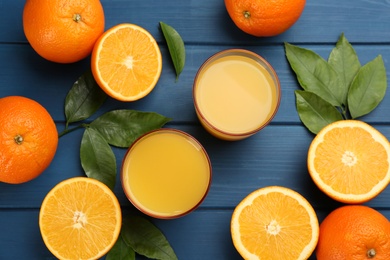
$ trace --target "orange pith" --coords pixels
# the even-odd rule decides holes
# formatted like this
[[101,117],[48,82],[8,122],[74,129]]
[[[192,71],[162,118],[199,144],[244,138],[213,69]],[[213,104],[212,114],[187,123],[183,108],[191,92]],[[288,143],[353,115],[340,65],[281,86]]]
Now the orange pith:
[[162,59],[160,50],[157,43],[151,34],[143,28],[133,24],[119,24],[106,31],[97,41],[92,54],[91,66],[94,77],[98,84],[107,94],[116,99],[123,101],[135,101],[145,96],[151,92],[159,80],[162,68]]
[[385,260],[390,259],[390,222],[379,212],[369,207],[360,205],[347,205],[336,209],[329,214],[323,221],[320,226],[320,235],[316,251],[317,260],[336,260],[340,259],[367,260],[371,259],[376,260]]
[[306,1],[304,0],[255,0],[257,1],[249,0],[225,0],[225,6],[231,18],[237,26],[237,27],[249,34],[260,37],[274,36],[282,33],[289,29],[299,18],[303,12]]
[[23,25],[25,36],[35,51],[44,58],[51,61],[61,63],[70,63],[78,61],[90,55],[97,38],[103,33],[105,20],[103,8],[99,0],[27,0],[24,7],[23,14]]
[[0,176],[0,181],[8,183],[17,184],[29,181],[37,177],[49,166],[55,155],[58,143],[58,134],[55,123],[50,115],[44,107],[35,101],[26,97],[16,96],[0,97],[0,163],[1,167]]
[[75,177],[63,181],[56,185],[46,196],[42,204],[39,216],[39,224],[42,237],[48,249],[59,259],[98,259],[107,253],[115,243],[120,233],[122,216],[120,206],[117,199],[112,191],[105,185],[99,181],[85,177]]
[[356,120],[342,120],[329,125],[321,130],[313,140],[308,153],[308,167],[310,175],[316,184],[321,190],[334,199],[346,203],[361,203],[370,200],[381,192],[388,184],[390,180],[390,145],[387,139],[381,133],[371,126],[363,122]]
[[311,255],[315,248],[318,238],[319,229],[318,222],[315,211],[306,199],[296,192],[287,188],[275,186],[270,186],[253,192],[240,202],[234,211],[231,222],[231,230],[234,246],[244,259],[306,259]]

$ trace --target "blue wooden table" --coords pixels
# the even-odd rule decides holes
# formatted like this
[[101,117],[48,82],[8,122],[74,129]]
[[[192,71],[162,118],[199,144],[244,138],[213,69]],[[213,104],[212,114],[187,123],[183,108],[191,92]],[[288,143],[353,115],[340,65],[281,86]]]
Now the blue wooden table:
[[[230,220],[234,207],[251,191],[269,185],[279,185],[291,188],[304,195],[314,207],[320,221],[333,209],[341,205],[320,192],[309,177],[306,165],[306,158],[308,147],[313,137],[300,122],[295,106],[294,90],[300,88],[285,57],[284,41],[310,49],[327,58],[342,32],[355,48],[363,65],[381,53],[388,71],[386,76],[390,79],[390,0],[308,0],[300,20],[287,32],[276,37],[266,38],[255,38],[242,32],[233,24],[226,11],[222,0],[166,0],[162,1],[142,0],[102,0],[106,18],[106,29],[123,22],[135,23],[150,31],[159,43],[163,57],[163,70],[160,80],[152,93],[140,101],[129,103],[108,99],[96,116],[113,109],[124,108],[157,112],[173,119],[167,126],[187,131],[201,142],[209,154],[213,168],[213,180],[208,196],[198,209],[189,215],[175,220],[150,219],[167,237],[179,259],[192,260],[199,259],[222,260],[241,259],[232,243],[230,235]],[[282,98],[278,113],[270,125],[254,136],[242,141],[234,142],[221,141],[208,134],[201,126],[196,117],[192,100],[192,84],[196,73],[201,64],[214,53],[231,47],[252,50],[267,59],[275,69],[281,82]],[[76,79],[89,67],[89,59],[73,64],[55,64],[39,57],[29,45],[23,33],[22,16],[24,0],[0,0],[0,96],[21,95],[34,99],[46,107],[55,120],[59,131],[64,130],[64,98]],[[79,153],[82,131],[76,131],[60,138],[58,150],[52,164],[39,178],[21,185],[0,184],[0,260],[17,259],[54,259],[41,240],[38,224],[39,207],[46,193],[61,180],[84,174],[80,164]],[[170,24],[180,33],[186,45],[187,58],[184,70],[177,82],[164,39],[158,25],[160,21]],[[382,103],[371,113],[360,119],[370,123],[390,139],[390,95],[386,95]],[[390,187],[366,204],[378,210],[390,219]],[[135,210],[124,196],[118,177],[115,192],[124,210],[124,214]],[[119,169],[125,149],[114,149]]]

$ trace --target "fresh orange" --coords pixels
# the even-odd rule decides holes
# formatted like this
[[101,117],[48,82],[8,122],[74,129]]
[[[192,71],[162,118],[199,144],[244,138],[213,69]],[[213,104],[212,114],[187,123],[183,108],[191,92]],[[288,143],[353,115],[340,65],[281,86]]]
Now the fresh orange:
[[284,32],[290,28],[300,17],[304,9],[306,1],[304,0],[225,0],[225,6],[229,15],[238,28],[247,33],[259,37],[275,36]]
[[342,260],[346,259],[355,260],[390,260],[390,223],[384,215],[377,211],[369,207],[361,205],[347,205],[336,209],[329,214],[323,221],[320,226],[320,234],[316,252],[317,260]]
[[42,237],[44,242],[53,255],[62,260],[84,259],[98,259],[104,255],[113,247],[120,233],[122,217],[119,203],[115,195],[106,185],[99,181],[91,178],[83,177],[74,177],[63,181],[58,184],[47,194],[42,203],[39,215],[39,225]]
[[244,259],[273,259],[277,260],[282,259],[306,259],[310,257],[316,246],[319,234],[319,226],[316,214],[309,202],[300,194],[288,188],[276,186],[268,186],[270,187],[261,188],[251,193],[238,204],[233,213],[231,221],[231,233],[234,246]]
[[58,143],[58,135],[55,123],[46,109],[34,100],[25,97],[17,96],[0,97],[0,163],[1,167],[0,174],[0,181],[8,183],[17,184],[29,181],[39,176],[51,163],[55,155]]
[[48,60],[60,63],[70,63],[78,61],[88,56],[92,51],[94,44],[99,36],[103,33],[105,21],[103,8],[99,0],[27,0],[24,7],[23,14],[23,26],[25,35],[31,46],[39,55]]
[[373,198],[386,188],[390,180],[390,145],[386,137],[373,127],[368,124],[358,120],[340,120],[325,126],[316,136],[313,140],[309,148],[307,161],[309,173],[317,186],[326,194],[332,198],[340,202],[352,204],[365,202]]
[[135,101],[145,96],[151,92],[159,80],[162,68],[162,56],[158,45],[152,35],[142,27],[132,24],[119,24],[106,31],[98,40],[93,50],[91,63],[92,73],[99,86],[110,96],[118,100],[125,101]]

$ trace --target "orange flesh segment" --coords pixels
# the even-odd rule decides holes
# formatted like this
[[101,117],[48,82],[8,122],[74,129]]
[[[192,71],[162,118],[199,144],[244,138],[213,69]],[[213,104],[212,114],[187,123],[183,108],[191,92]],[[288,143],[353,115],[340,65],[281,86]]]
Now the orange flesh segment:
[[306,199],[296,192],[287,188],[275,186],[269,186],[253,192],[240,202],[234,211],[231,223],[231,230],[233,242],[238,251],[244,259],[307,259],[313,252],[317,243],[319,234],[319,226],[317,217],[315,211]]
[[139,99],[149,94],[159,80],[162,68],[162,59],[160,50],[154,38],[144,29],[138,26],[130,24],[123,24],[112,28],[98,41],[96,49],[92,55],[97,57],[92,58],[92,65],[95,78],[104,91],[111,96],[120,100],[127,101],[131,101]]
[[[297,259],[308,243],[312,238],[312,228],[310,224],[310,218],[305,209],[295,200],[286,196],[282,199],[279,194],[272,193],[261,196],[254,200],[252,205],[245,208],[240,217],[240,226],[241,234],[246,234],[241,237],[244,244],[248,245],[247,249],[252,253],[260,256],[265,259],[272,259],[276,256],[280,259]],[[272,231],[279,234],[272,236]],[[268,249],[273,247],[273,251]]]
[[350,128],[347,130],[340,128],[336,128],[324,135],[324,142],[320,143],[317,148],[314,160],[314,166],[323,182],[334,190],[341,193],[348,194],[366,194],[377,184],[386,177],[389,168],[388,155],[382,144],[375,141],[370,133],[360,128]]
[[42,236],[47,247],[54,255],[63,259],[95,259],[104,255],[113,245],[118,237],[121,226],[121,212],[119,204],[114,195],[110,191],[108,187],[103,187],[93,182],[82,180],[87,178],[82,177],[78,178],[74,178],[76,181],[65,184],[60,183],[61,188],[57,189],[55,188],[49,192],[42,205],[40,215],[40,227]]

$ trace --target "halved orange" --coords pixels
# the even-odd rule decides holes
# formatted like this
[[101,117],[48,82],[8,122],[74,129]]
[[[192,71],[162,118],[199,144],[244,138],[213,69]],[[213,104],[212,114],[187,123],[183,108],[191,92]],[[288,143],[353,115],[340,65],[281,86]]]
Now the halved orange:
[[118,100],[125,101],[134,101],[144,97],[152,91],[159,80],[162,68],[162,56],[158,44],[151,34],[146,30],[138,25],[125,23],[114,26],[102,34],[95,44],[91,58],[91,65],[93,76],[100,87],[110,96]]
[[316,136],[313,140],[309,148],[307,162],[309,172],[313,180],[320,190],[335,200],[345,203],[353,204],[365,202],[373,198],[386,188],[390,181],[390,145],[386,137],[376,129],[370,125],[360,120],[340,120],[325,126]]
[[317,216],[313,208],[307,200],[297,192],[285,187],[275,186],[269,186],[257,190],[251,193],[238,204],[233,213],[231,221],[231,233],[234,246],[243,258],[252,260],[259,259],[308,259],[313,252],[317,244],[319,235],[319,225]]
[[60,259],[98,259],[104,255],[113,247],[120,233],[122,221],[121,209],[117,199],[113,192],[104,184],[97,180],[85,177],[75,177],[63,181],[56,185],[46,196],[41,206],[39,217],[39,225],[42,237],[44,242],[53,255]]

